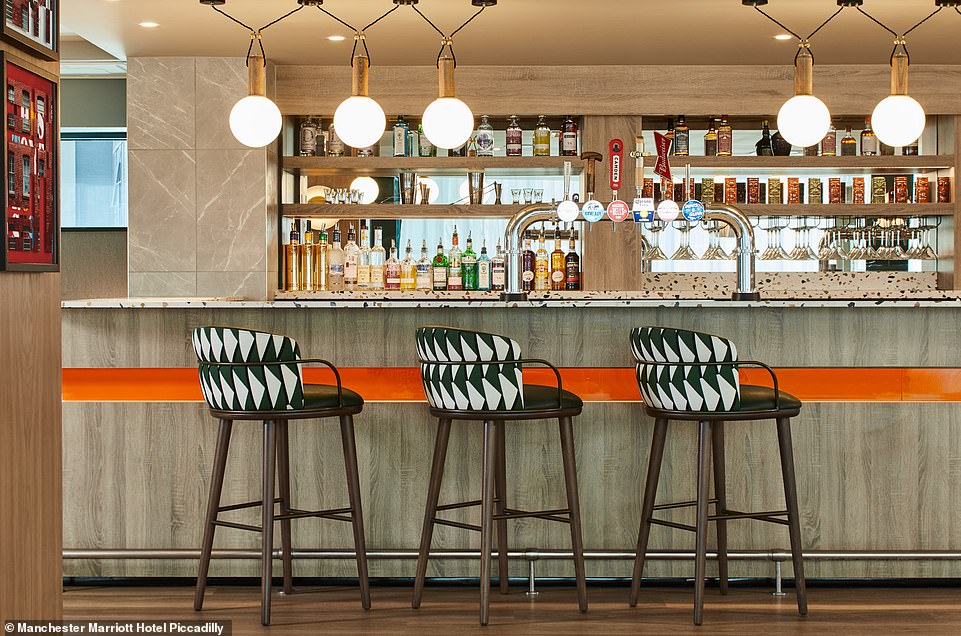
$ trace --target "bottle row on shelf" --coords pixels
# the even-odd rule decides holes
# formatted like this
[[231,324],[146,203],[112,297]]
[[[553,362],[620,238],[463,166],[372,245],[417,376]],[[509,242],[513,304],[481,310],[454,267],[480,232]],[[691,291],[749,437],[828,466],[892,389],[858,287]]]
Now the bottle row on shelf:
[[[492,157],[496,155],[518,157],[525,155],[525,132],[515,115],[510,116],[505,132],[505,144],[502,152],[495,144],[495,130],[488,115],[482,115],[475,131],[461,147],[449,150],[439,149],[431,143],[425,134],[422,123],[415,127],[401,114],[392,127],[390,149],[394,157],[436,157],[440,156],[463,157]],[[379,156],[382,151],[380,141],[366,148],[350,148],[340,138],[332,121],[326,129],[322,119],[310,116],[300,121],[297,154],[303,157],[321,156],[336,157],[351,156],[362,157]],[[548,125],[546,116],[541,115],[531,133],[531,155],[540,157],[555,156],[578,156],[579,127],[573,116],[566,116],[559,130],[555,131]],[[557,139],[556,147],[552,143],[552,139]]]
[[[312,231],[309,220],[303,233],[298,219],[294,224],[284,252],[285,264],[284,290],[292,292],[309,291],[504,291],[506,284],[507,267],[505,254],[499,242],[492,258],[484,240],[479,253],[474,251],[472,237],[468,235],[465,249],[461,251],[455,225],[449,252],[445,252],[444,242],[439,240],[434,258],[428,256],[427,240],[423,240],[419,260],[413,257],[411,242],[407,242],[405,258],[399,259],[396,241],[392,240],[389,252],[384,248],[382,227],[375,227],[373,247],[369,242],[368,228],[361,222],[359,244],[354,226],[349,226],[346,246],[341,246],[341,231],[335,228],[331,231],[329,243],[327,230]],[[545,232],[541,232],[537,252],[532,249],[533,234],[526,237],[523,258],[523,284],[525,290],[580,290],[581,273],[579,256],[576,250],[577,235],[575,231],[565,233],[554,229],[554,252],[547,253]],[[570,248],[565,254],[561,246],[566,233]]]

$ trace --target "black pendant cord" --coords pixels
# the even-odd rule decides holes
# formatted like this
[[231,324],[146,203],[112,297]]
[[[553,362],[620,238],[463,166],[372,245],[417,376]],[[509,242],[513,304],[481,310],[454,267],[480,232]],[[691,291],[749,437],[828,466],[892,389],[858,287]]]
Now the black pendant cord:
[[237,24],[248,30],[251,35],[251,39],[245,63],[248,67],[255,40],[258,43],[263,60],[264,66],[268,62],[261,35],[262,31],[278,23],[303,9],[305,5],[300,5],[295,9],[256,29],[220,9],[217,5],[211,5],[212,9]]
[[453,61],[454,66],[456,69],[456,56],[453,49],[453,37],[463,29],[482,13],[488,5],[484,5],[461,25],[448,35],[446,34],[417,7],[416,4],[411,4],[412,9],[428,23],[436,32],[442,36],[442,43],[437,56],[436,64],[439,66],[440,59],[444,52],[445,48],[449,50]]
[[[890,57],[892,64],[895,55],[899,47],[903,49],[908,58],[908,62],[910,65],[910,55],[906,46],[905,37],[939,13],[944,7],[940,6],[927,16],[921,20],[902,34],[898,33],[865,11],[860,6],[856,9],[863,15],[895,37],[895,43]],[[956,11],[959,9],[955,7]]]
[[337,16],[327,10],[320,5],[315,5],[320,11],[355,33],[354,38],[354,43],[351,54],[351,67],[354,63],[354,58],[357,52],[358,42],[362,45],[365,55],[368,60],[368,65],[371,65],[369,50],[367,46],[365,34],[367,30],[377,24],[399,8],[400,4],[395,6],[368,24],[363,29],[359,29]]
[[[810,53],[810,40],[826,26],[836,18],[846,7],[846,5],[842,5],[830,16],[825,20],[805,38],[800,35],[766,12],[757,4],[753,4],[753,8],[760,14],[786,31],[799,41],[800,45],[798,51],[795,56],[795,65],[802,49],[807,49]],[[813,59],[813,52],[811,52],[812,57]]]

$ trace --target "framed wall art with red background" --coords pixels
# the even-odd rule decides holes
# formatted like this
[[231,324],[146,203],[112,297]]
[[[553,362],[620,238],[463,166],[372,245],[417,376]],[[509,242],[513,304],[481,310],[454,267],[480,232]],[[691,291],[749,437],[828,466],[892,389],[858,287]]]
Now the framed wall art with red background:
[[60,0],[4,0],[4,18],[0,26],[0,33],[6,39],[19,45],[39,57],[53,61],[59,60],[59,8]]
[[4,91],[5,134],[3,154],[4,186],[3,244],[0,269],[11,271],[59,271],[59,209],[58,172],[59,168],[58,99],[56,77],[0,51]]

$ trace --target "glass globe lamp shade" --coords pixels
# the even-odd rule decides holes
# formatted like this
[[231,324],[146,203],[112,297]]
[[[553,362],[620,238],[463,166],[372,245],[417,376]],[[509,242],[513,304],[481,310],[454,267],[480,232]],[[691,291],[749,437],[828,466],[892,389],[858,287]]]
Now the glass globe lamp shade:
[[229,118],[229,125],[232,133],[238,141],[248,147],[257,148],[266,146],[275,140],[281,132],[282,126],[282,115],[277,106],[268,98],[257,95],[250,95],[237,102],[231,111]]
[[783,138],[794,146],[807,147],[818,144],[828,132],[831,122],[830,112],[824,103],[814,95],[797,95],[786,102],[780,110],[777,119],[778,131]]
[[386,117],[383,110],[378,103],[369,97],[356,95],[348,98],[339,105],[334,114],[334,124],[338,137],[343,140],[345,144],[354,148],[365,148],[379,142],[386,128]]
[[878,139],[885,144],[892,147],[909,145],[918,139],[924,131],[926,120],[926,116],[923,107],[912,97],[905,95],[891,95],[880,102],[873,111],[871,121],[872,127]]
[[474,116],[469,107],[462,101],[454,97],[440,97],[431,103],[424,112],[422,122],[426,137],[434,146],[445,149],[454,149],[463,146],[469,139],[474,129]]
[[363,176],[354,179],[350,185],[350,190],[359,190],[361,193],[361,204],[375,204],[379,196],[379,187],[376,181],[370,177]]

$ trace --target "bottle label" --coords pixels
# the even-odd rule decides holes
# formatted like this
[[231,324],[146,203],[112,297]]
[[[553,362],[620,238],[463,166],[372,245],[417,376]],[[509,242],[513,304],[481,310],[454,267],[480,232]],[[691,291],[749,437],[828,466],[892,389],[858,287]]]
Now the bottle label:
[[402,126],[395,126],[393,129],[393,150],[394,156],[406,156],[407,134],[407,130]]
[[506,152],[508,156],[522,156],[522,131],[518,128],[509,128],[507,131],[506,148]]
[[343,142],[336,133],[333,125],[330,126],[328,136],[328,150],[330,154],[337,156],[344,154],[345,147]]
[[300,148],[301,154],[310,156],[316,152],[317,142],[317,129],[312,126],[303,126],[301,129],[301,133]]
[[492,287],[495,289],[500,289],[504,287],[506,282],[506,271],[503,265],[497,264],[492,267],[491,276]]
[[525,272],[524,270],[522,277],[523,281],[528,282],[530,282],[534,280],[535,276],[534,272],[530,270],[526,270]]
[[556,283],[564,282],[565,278],[565,272],[562,270],[554,270],[551,274],[551,280]]
[[477,286],[479,290],[489,290],[491,287],[491,268],[489,262],[485,261],[479,261],[477,269]]
[[718,153],[732,153],[733,136],[731,131],[724,131],[719,133],[718,138]]
[[357,281],[360,286],[366,286],[370,284],[371,278],[371,269],[369,265],[358,265],[357,270]]
[[535,154],[542,155],[548,155],[550,151],[550,139],[549,135],[539,135],[535,140],[534,148]]
[[494,147],[494,137],[492,131],[478,131],[477,136],[477,148],[479,154],[489,155],[493,153]]
[[450,267],[448,273],[448,289],[459,289],[462,285],[462,277],[461,268],[459,267]]
[[357,262],[355,257],[351,256],[346,259],[344,267],[345,279],[353,281],[357,281],[359,272]]
[[435,267],[433,270],[433,280],[435,284],[441,284],[446,286],[447,280],[447,273],[446,268],[440,267]]
[[674,138],[675,150],[675,154],[680,155],[689,155],[689,134],[686,132],[676,132]]
[[562,139],[562,150],[566,153],[575,154],[577,150],[577,134],[573,132],[564,132]]

